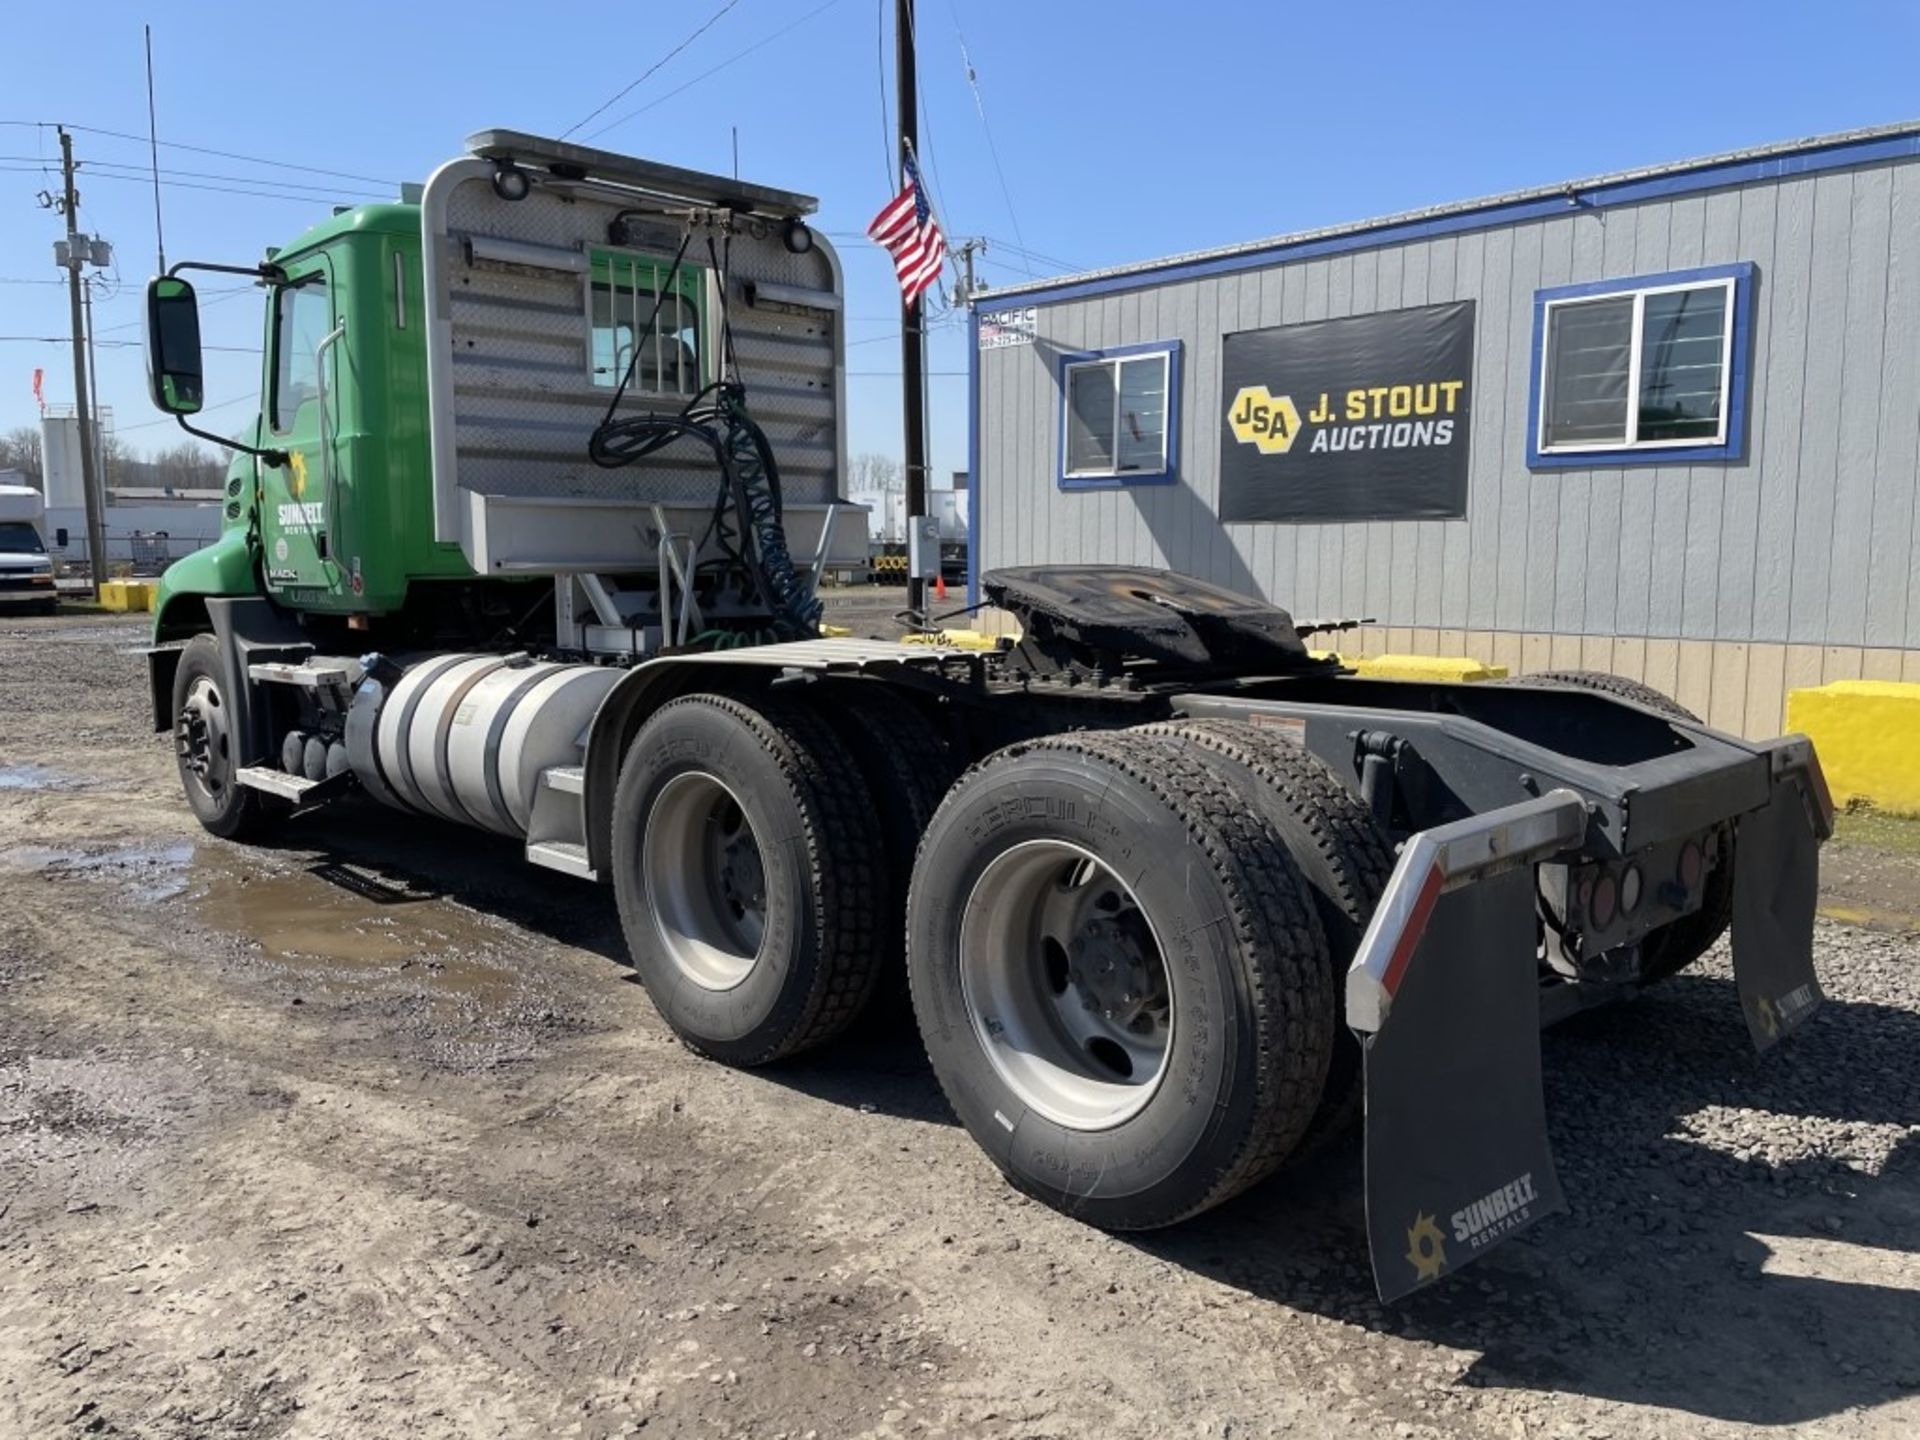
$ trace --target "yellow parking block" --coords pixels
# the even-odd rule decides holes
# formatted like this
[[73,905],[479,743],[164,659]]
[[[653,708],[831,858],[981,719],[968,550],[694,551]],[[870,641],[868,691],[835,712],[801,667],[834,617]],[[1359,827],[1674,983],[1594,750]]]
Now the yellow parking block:
[[106,610],[124,612],[150,612],[155,587],[152,582],[136,580],[106,580],[101,583],[101,604]]
[[1920,683],[1848,680],[1788,692],[1786,729],[1803,733],[1813,740],[1835,804],[1864,801],[1893,814],[1920,815]]
[[1339,655],[1334,652],[1316,651],[1315,656],[1331,656],[1364,677],[1452,683],[1463,683],[1507,678],[1509,672],[1505,666],[1486,664],[1468,657],[1434,656],[1389,653],[1376,656]]

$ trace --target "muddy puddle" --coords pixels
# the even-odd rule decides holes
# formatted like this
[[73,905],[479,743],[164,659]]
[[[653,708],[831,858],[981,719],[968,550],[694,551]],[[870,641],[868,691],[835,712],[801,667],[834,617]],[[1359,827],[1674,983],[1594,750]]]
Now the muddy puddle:
[[188,887],[188,870],[196,848],[187,841],[91,849],[20,845],[0,848],[0,873],[38,873],[48,880],[113,883],[125,886],[132,899],[141,903],[157,903],[182,895]]
[[0,791],[49,791],[84,789],[89,782],[79,777],[46,765],[26,763],[22,764],[0,764]]
[[239,868],[217,851],[206,850],[195,861],[192,890],[182,902],[199,922],[253,943],[264,960],[283,970],[349,983],[395,976],[438,994],[484,1007],[507,1001],[520,989],[520,979],[501,952],[503,933],[498,925],[407,884],[333,861],[316,861],[298,870],[262,872]]
[[218,847],[182,841],[91,849],[24,845],[0,847],[0,874],[37,874],[51,883],[109,883],[135,905],[177,907],[199,924],[242,940],[276,969],[303,973],[315,981],[368,982],[393,976],[481,1009],[516,995],[521,982],[502,950],[504,932],[497,923],[440,900],[435,892],[332,860],[315,860],[293,869],[261,869]]

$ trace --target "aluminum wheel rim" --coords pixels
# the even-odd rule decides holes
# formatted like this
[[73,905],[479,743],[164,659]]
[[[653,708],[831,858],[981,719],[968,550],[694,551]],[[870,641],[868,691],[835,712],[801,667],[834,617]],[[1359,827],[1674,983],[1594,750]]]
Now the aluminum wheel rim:
[[710,990],[728,990],[742,983],[755,966],[766,930],[766,871],[757,837],[734,791],[708,772],[690,771],[674,776],[659,790],[647,820],[641,863],[648,908],[659,945],[677,971],[693,983]]
[[217,803],[226,790],[226,772],[230,765],[230,752],[225,707],[217,685],[210,677],[201,674],[192,681],[176,724],[176,750],[183,778],[209,800]]
[[1061,840],[1021,842],[994,858],[975,882],[962,911],[959,943],[962,998],[977,1037],[997,1073],[1024,1105],[1066,1128],[1082,1131],[1107,1130],[1135,1116],[1151,1101],[1167,1074],[1174,1024],[1164,948],[1132,891],[1106,864],[1082,847]]

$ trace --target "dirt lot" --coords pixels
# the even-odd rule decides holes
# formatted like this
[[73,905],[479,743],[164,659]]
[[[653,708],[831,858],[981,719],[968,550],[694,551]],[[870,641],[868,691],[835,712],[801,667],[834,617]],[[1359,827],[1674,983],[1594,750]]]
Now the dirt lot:
[[870,1034],[803,1063],[749,1076],[696,1061],[672,1041],[625,970],[606,894],[523,866],[512,846],[354,806],[288,830],[283,848],[242,850],[202,836],[179,801],[166,742],[147,733],[137,621],[0,621],[0,1435],[177,1437],[946,1436],[1732,1436],[1783,1425],[1821,1436],[1920,1434],[1920,942],[1897,916],[1920,908],[1914,856],[1860,833],[1835,850],[1840,906],[1882,928],[1822,921],[1817,944],[1831,1003],[1794,1044],[1756,1062],[1717,958],[1629,1008],[1579,1019],[1545,1040],[1556,1148],[1574,1208],[1437,1290],[1387,1310],[1372,1299],[1360,1232],[1358,1150],[1349,1146],[1176,1233],[1116,1240],[1014,1197],[951,1119],[909,1033]]

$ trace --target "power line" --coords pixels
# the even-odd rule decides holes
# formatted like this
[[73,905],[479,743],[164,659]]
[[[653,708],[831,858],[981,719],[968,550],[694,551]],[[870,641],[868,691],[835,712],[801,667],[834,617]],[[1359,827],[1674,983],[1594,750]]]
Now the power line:
[[842,0],[824,0],[824,2],[800,17],[670,91],[598,128],[583,139],[591,140],[667,102],[693,86],[736,63],[837,5]]
[[[70,344],[72,338],[68,336],[0,335],[0,343]],[[259,347],[216,345],[202,345],[203,351],[258,355],[262,353]],[[145,342],[137,340],[95,341],[100,348],[141,348]]]
[[[145,421],[130,425],[115,425],[114,430],[115,435],[175,423],[174,416],[166,416],[156,420]],[[250,395],[237,397],[210,405],[203,405],[197,414],[205,414],[243,404],[252,403],[257,397]]]
[[[321,175],[337,179],[355,180],[396,190],[400,182],[391,179],[339,171],[168,140],[157,140],[160,147],[210,155],[268,167]],[[149,144],[149,137],[92,126],[71,125],[72,130],[134,142],[144,147]]]
[[565,139],[623,98],[680,54],[738,4],[740,0],[725,0],[721,7],[689,35],[653,65],[590,113],[561,133],[560,139]]
[[[312,194],[293,194],[274,190],[216,185],[180,180],[162,181],[167,188],[226,194],[255,198],[295,201],[311,207],[326,202],[328,196]],[[151,182],[145,174],[115,174],[92,168],[92,177],[104,181],[145,185]],[[0,164],[0,173],[24,173],[51,174],[53,167]],[[334,195],[334,199],[343,202],[349,197]],[[364,199],[357,203],[368,203]]]
[[[174,169],[165,169],[158,172],[161,176],[228,182],[252,187],[277,186],[276,194],[292,191],[312,192],[315,198],[339,198],[351,195],[376,200],[389,198],[383,193],[232,174]],[[95,175],[107,179],[135,179],[147,184],[153,172],[143,166],[96,160],[83,163],[77,167],[82,176]],[[0,155],[0,164],[29,166],[51,172],[57,167],[32,156]]]
[[876,67],[882,131],[885,184],[884,193],[890,196],[895,193],[894,134],[888,100],[888,89],[884,47],[885,31],[885,13],[889,0],[876,0]]
[[[1017,248],[1025,254],[1024,240],[1016,210],[978,84],[976,71],[972,64],[953,0],[948,0],[948,7],[959,43],[966,76],[974,98],[993,164],[1013,228],[1019,244]],[[1034,273],[1028,265],[1027,274],[1031,277]]]

